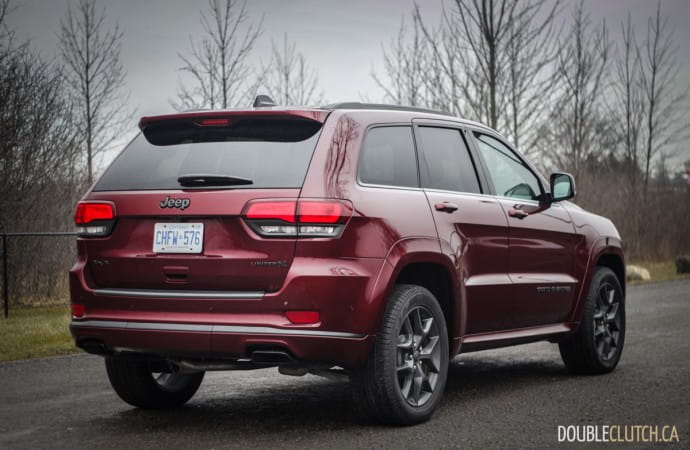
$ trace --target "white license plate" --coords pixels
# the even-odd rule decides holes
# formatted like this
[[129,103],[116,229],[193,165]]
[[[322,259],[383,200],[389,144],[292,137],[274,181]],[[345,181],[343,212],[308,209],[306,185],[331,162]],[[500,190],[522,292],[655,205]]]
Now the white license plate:
[[153,247],[153,252],[158,253],[202,253],[203,239],[204,223],[156,223],[154,228]]

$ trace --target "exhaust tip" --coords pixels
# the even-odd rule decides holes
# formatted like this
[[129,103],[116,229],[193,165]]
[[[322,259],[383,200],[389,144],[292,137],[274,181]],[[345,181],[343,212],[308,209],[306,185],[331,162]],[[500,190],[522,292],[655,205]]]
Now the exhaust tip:
[[253,363],[258,364],[274,365],[289,364],[294,364],[297,362],[288,352],[281,350],[256,350],[251,353],[251,358]]
[[82,340],[76,345],[88,353],[96,355],[103,356],[107,354],[107,350],[105,346],[102,342],[95,340],[90,339],[88,340]]

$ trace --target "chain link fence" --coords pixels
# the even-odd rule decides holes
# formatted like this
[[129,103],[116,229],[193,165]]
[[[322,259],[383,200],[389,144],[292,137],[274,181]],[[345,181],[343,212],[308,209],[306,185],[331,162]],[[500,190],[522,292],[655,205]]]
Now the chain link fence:
[[75,232],[23,232],[21,233],[0,233],[2,244],[2,276],[0,280],[2,290],[4,317],[12,315],[20,315],[24,316],[48,310],[68,308],[69,302],[69,291],[68,272],[76,259]]

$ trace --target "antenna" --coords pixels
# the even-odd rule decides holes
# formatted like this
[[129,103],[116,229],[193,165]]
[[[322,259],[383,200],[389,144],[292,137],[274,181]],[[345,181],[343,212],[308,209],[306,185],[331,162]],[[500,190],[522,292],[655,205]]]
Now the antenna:
[[253,107],[257,108],[258,107],[271,107],[276,106],[275,102],[267,95],[257,95],[257,96],[254,101],[253,106]]

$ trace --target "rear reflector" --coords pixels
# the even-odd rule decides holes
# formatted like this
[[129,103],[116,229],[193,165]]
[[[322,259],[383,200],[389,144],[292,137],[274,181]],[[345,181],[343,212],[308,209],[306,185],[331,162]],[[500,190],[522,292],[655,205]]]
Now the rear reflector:
[[115,215],[114,204],[110,202],[79,202],[75,215],[75,223],[77,226],[78,235],[83,237],[94,236],[103,236],[108,235],[111,231],[114,223]]
[[244,216],[247,223],[258,234],[265,237],[339,237],[347,222],[352,214],[352,208],[349,202],[341,200],[321,199],[308,199],[304,200],[290,199],[275,199],[265,200],[249,201],[245,207]]
[[76,318],[80,318],[84,317],[85,313],[85,306],[81,304],[73,304],[72,303],[71,308],[72,317]]
[[294,310],[292,311],[286,311],[285,314],[289,321],[294,324],[311,324],[318,323],[320,319],[320,315],[318,311],[300,310]]

